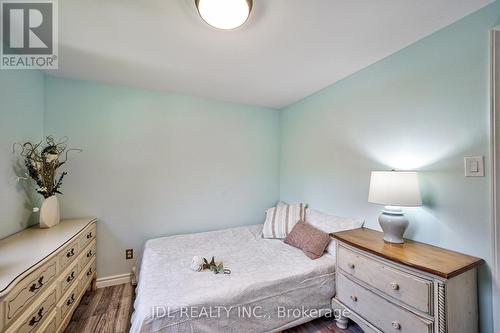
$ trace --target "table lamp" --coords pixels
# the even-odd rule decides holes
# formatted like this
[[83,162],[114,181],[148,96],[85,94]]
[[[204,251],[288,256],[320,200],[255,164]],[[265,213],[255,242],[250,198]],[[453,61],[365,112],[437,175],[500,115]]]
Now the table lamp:
[[416,172],[400,171],[372,171],[371,176],[368,201],[371,203],[385,205],[378,219],[384,234],[383,240],[390,243],[404,243],[403,235],[409,224],[408,220],[405,216],[401,207],[416,207],[422,205],[421,196],[418,180],[418,176]]

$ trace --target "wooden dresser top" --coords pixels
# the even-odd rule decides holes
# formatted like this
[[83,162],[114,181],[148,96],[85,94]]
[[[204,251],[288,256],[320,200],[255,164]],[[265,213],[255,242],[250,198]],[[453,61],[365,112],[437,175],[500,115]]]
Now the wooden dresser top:
[[13,281],[29,272],[34,266],[63,246],[68,242],[88,225],[97,220],[88,218],[84,219],[63,220],[57,225],[48,229],[40,229],[38,225],[24,230],[0,240],[0,296],[9,286]]
[[404,244],[395,244],[384,242],[382,233],[368,228],[360,228],[332,234],[333,238],[359,249],[398,263],[404,265],[445,278],[449,279],[484,263],[483,259],[478,258],[426,244],[406,239]]

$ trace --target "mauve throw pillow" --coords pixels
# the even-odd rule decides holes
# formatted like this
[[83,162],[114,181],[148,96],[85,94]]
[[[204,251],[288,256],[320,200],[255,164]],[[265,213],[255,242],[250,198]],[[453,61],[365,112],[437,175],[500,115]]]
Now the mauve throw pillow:
[[308,224],[303,221],[299,221],[295,225],[291,231],[284,240],[285,243],[298,248],[302,250],[309,258],[314,259],[320,258],[323,254],[331,239],[328,233],[326,233]]

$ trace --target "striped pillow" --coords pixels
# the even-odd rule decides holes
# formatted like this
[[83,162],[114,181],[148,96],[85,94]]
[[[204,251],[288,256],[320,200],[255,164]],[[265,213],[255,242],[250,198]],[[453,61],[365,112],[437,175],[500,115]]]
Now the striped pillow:
[[305,219],[305,205],[301,203],[292,205],[281,202],[275,207],[271,208],[266,211],[266,220],[263,229],[263,238],[275,238],[282,239],[286,237],[297,222]]

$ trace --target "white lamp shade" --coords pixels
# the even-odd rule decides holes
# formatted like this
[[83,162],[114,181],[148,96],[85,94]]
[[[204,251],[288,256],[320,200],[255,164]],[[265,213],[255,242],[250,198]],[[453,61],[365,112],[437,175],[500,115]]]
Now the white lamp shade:
[[371,177],[368,201],[372,203],[393,206],[403,206],[410,207],[422,205],[421,196],[418,180],[418,176],[416,172],[390,171],[373,171]]

